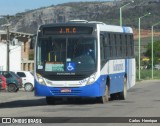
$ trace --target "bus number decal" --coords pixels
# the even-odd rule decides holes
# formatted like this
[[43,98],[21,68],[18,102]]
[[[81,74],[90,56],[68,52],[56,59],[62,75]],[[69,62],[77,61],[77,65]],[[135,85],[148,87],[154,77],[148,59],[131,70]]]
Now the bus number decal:
[[123,70],[123,64],[115,64],[113,68],[114,71],[119,71]]
[[117,60],[113,61],[113,72],[120,72],[125,70],[125,66],[124,68],[125,65],[123,61],[121,60]]

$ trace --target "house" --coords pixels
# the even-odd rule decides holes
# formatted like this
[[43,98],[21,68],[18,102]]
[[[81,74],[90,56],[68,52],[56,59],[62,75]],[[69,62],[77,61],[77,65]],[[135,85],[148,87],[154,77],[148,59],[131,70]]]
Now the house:
[[[16,70],[14,69],[18,70],[33,71],[34,67],[33,54],[33,48],[32,44],[33,40],[33,34],[24,33],[20,32],[11,32],[13,31],[9,32],[10,44],[10,70]],[[7,50],[6,46],[7,42],[7,35],[5,31],[0,31],[0,45],[1,43],[0,54],[4,53],[3,54],[3,57],[1,57],[0,61],[3,60],[4,62],[2,66],[0,63],[0,69],[1,69],[5,70],[7,66],[6,67],[7,62],[6,64],[7,59],[6,58],[7,54]],[[16,67],[13,69],[13,65],[14,66],[12,62],[17,63]],[[19,51],[20,54],[14,53],[19,49],[20,53]],[[30,58],[30,55],[32,55],[32,58]],[[20,63],[20,68],[19,66]]]
[[[10,70],[12,71],[17,70],[21,70],[21,46],[16,46],[18,45],[14,46],[10,45],[10,50],[9,48],[10,52],[10,57],[9,55],[10,59],[9,57],[10,61]],[[5,70],[3,71],[7,70],[7,44],[3,42],[0,42],[0,70]]]

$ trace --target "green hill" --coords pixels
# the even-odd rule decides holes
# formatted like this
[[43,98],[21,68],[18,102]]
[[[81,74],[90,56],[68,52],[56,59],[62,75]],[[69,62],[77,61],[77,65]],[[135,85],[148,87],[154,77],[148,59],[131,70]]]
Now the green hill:
[[[97,2],[76,2],[68,3],[57,5],[53,5],[49,7],[41,8],[34,10],[29,10],[29,11],[17,14],[17,15],[21,15],[21,17],[14,17],[10,19],[10,23],[12,24],[12,28],[16,31],[32,33],[36,33],[36,30],[39,25],[44,24],[60,22],[64,22],[75,19],[92,20],[100,21],[104,22],[108,24],[119,25],[119,11],[120,7],[128,3],[130,1],[128,0],[115,0],[113,1],[105,2],[101,1]],[[127,6],[122,10],[123,14],[123,25],[125,26],[129,26],[137,28],[138,26],[138,18],[149,12],[153,13],[149,16],[144,18],[141,23],[141,28],[146,29],[150,29],[152,24],[156,23],[156,22],[160,21],[159,11],[160,5],[160,0],[135,0],[135,2]],[[4,24],[5,20],[4,19],[0,19],[0,24]]]

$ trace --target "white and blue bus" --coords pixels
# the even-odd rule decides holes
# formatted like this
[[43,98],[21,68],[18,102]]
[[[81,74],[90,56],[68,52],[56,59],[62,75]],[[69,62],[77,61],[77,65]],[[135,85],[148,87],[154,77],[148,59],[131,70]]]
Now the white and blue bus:
[[105,24],[101,22],[90,21],[72,21],[65,23],[61,23],[42,25],[39,28],[37,34],[37,40],[35,46],[35,96],[45,96],[47,104],[53,104],[58,97],[58,99],[62,98],[95,97],[99,102],[103,103],[107,102],[112,94],[117,94],[119,97],[119,99],[125,99],[127,94],[128,89],[135,85],[135,69],[134,46],[133,33],[132,28],[128,27],[123,27]]

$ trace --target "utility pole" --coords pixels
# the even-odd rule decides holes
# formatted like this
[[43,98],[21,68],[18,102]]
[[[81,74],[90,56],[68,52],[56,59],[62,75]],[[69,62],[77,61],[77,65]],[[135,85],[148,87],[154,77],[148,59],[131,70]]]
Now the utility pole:
[[7,64],[6,69],[8,71],[10,71],[10,37],[9,33],[10,33],[9,27],[11,24],[9,22],[10,18],[13,17],[23,17],[20,15],[14,15],[16,16],[12,15],[0,15],[0,17],[6,18],[5,19],[7,23],[8,24],[1,25],[4,27],[6,27],[7,35],[7,41],[6,39],[7,43],[6,44],[7,48],[6,52],[7,56],[6,63]]
[[5,15],[0,15],[0,16],[5,18],[7,22],[8,23],[1,26],[7,27],[6,28],[7,34],[6,47],[7,45],[6,55],[7,53],[6,64],[7,64],[6,69],[8,71],[10,71],[10,41],[9,28],[10,25],[9,22],[10,17],[14,17],[9,15],[3,16]]
[[7,71],[10,71],[10,42],[9,29],[9,24],[7,27]]
[[140,66],[141,68],[141,19],[145,17],[150,15],[152,13],[148,13],[140,17],[139,18],[139,24],[138,22],[139,30],[139,38],[138,36],[139,43],[138,41],[139,47],[139,75],[138,73],[139,77],[139,80],[141,80],[141,71],[140,73],[141,69]]

